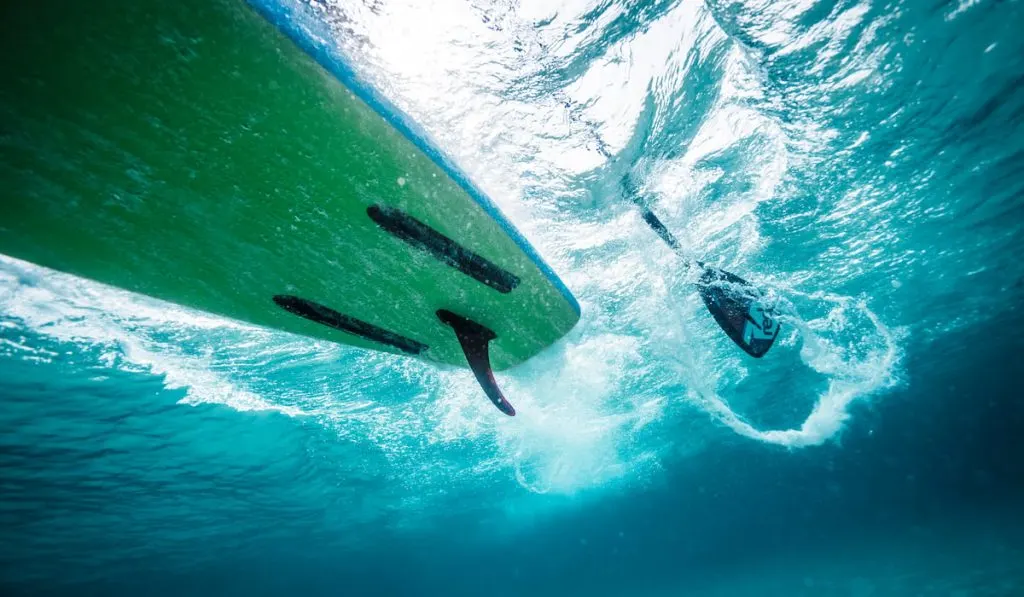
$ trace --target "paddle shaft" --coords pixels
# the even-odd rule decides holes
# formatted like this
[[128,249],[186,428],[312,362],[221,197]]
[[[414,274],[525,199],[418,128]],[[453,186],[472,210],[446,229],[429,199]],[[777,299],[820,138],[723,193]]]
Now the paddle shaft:
[[688,268],[689,267],[696,265],[702,269],[706,268],[701,261],[693,260],[682,254],[680,243],[676,238],[653,212],[638,194],[634,193],[630,193],[630,199],[640,210],[644,220],[648,225],[668,246],[679,254],[684,260]]

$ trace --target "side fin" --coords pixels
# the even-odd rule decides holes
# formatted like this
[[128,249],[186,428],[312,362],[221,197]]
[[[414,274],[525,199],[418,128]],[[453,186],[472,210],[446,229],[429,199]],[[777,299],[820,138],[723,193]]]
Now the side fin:
[[439,319],[445,324],[453,328],[460,343],[469,366],[487,396],[500,411],[509,416],[515,416],[516,412],[512,405],[506,400],[496,382],[490,362],[489,353],[489,342],[497,337],[493,331],[482,325],[443,309],[436,312]]

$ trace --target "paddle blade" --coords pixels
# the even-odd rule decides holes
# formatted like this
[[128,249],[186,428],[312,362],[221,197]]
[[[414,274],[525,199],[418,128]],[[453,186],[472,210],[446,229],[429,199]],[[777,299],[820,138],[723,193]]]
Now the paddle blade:
[[756,358],[762,357],[771,347],[779,333],[779,326],[772,308],[763,304],[761,291],[740,277],[720,269],[705,266],[704,270],[698,283],[698,292],[717,323],[736,344],[748,354]]

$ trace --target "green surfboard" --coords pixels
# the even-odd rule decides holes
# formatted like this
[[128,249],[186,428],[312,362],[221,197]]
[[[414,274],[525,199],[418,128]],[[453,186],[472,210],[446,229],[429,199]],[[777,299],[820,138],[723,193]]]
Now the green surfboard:
[[474,332],[482,329],[494,369],[502,370],[530,358],[568,332],[579,318],[579,307],[569,291],[485,196],[397,111],[357,79],[343,59],[317,40],[314,24],[295,5],[239,0],[39,0],[4,4],[0,18],[0,252],[44,266],[241,321],[368,349],[407,354],[433,362],[462,366],[472,359]]

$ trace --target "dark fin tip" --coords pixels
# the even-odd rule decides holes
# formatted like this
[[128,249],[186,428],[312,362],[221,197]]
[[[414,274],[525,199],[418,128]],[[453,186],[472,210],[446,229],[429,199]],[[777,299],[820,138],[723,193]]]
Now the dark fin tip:
[[447,310],[441,309],[436,312],[439,319],[445,324],[453,328],[459,341],[469,366],[487,396],[500,411],[509,416],[515,416],[516,412],[514,408],[503,395],[494,378],[489,356],[489,342],[498,336],[487,327]]

